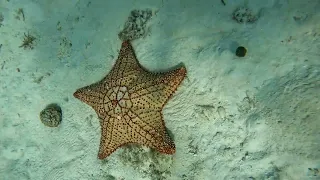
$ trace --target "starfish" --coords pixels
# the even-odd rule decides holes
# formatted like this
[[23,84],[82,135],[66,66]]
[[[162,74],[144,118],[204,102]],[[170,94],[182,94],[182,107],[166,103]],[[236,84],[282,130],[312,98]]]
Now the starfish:
[[155,149],[161,153],[167,154],[171,154],[175,153],[175,145],[173,141],[167,133],[162,114],[162,110],[164,106],[175,91],[186,75],[186,69],[184,66],[168,72],[160,72],[154,73],[141,66],[136,57],[133,49],[129,41],[123,41],[118,58],[110,72],[100,81],[91,85],[78,89],[73,95],[93,108],[99,117],[101,129],[101,133],[100,146],[98,154],[98,159],[104,159],[120,147],[129,144],[140,144]]

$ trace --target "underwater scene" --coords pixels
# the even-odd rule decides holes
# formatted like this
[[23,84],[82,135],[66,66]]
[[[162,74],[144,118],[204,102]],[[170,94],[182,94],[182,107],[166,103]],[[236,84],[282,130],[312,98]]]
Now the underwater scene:
[[320,0],[0,0],[0,180],[320,180]]

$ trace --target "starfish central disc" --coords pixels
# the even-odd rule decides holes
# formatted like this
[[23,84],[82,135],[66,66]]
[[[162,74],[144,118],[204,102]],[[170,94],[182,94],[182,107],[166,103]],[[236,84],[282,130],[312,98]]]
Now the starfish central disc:
[[107,113],[117,118],[125,113],[129,112],[128,111],[132,106],[132,102],[131,102],[129,93],[126,86],[115,86],[117,87],[110,88],[108,92],[104,98],[104,108]]

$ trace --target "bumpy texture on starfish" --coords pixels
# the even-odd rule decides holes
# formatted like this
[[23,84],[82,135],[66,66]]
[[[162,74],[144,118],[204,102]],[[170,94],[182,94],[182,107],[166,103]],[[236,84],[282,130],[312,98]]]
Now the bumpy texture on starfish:
[[98,155],[98,159],[103,159],[108,156],[118,148],[129,143],[134,143],[144,145],[153,148],[162,153],[169,154],[175,153],[175,147],[174,143],[168,135],[165,128],[165,124],[162,117],[162,110],[164,105],[175,91],[186,75],[186,69],[184,66],[169,72],[161,73],[153,73],[148,71],[140,65],[136,57],[130,42],[124,40],[118,58],[114,66],[108,75],[100,81],[94,84],[78,89],[74,94],[74,96],[92,107],[96,112],[100,120],[101,130],[101,134],[100,147]]

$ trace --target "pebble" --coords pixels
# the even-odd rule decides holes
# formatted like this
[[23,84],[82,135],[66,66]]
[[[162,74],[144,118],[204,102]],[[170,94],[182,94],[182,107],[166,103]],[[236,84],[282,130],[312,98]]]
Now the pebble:
[[49,127],[56,127],[61,123],[62,119],[62,111],[59,105],[55,104],[49,104],[47,107],[40,112],[40,119],[43,124]]

